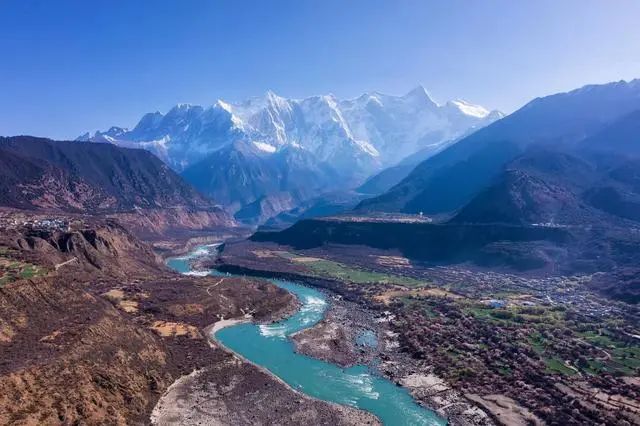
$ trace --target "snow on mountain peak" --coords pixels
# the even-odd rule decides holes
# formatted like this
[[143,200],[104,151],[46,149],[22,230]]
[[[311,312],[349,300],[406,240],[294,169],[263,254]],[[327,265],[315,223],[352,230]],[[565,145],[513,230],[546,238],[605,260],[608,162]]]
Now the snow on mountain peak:
[[275,153],[276,151],[276,147],[267,143],[266,143],[259,141],[253,141],[253,145],[256,147],[261,151],[263,151],[269,153]]
[[456,100],[450,101],[450,105],[451,104],[456,107],[462,112],[467,115],[479,118],[483,118],[487,117],[491,112],[485,108],[481,106],[472,104],[466,101],[461,99]]
[[214,106],[218,107],[230,113],[233,113],[231,105],[220,99],[219,100],[218,99],[214,105]]
[[363,169],[362,173],[369,173],[381,167],[393,164],[425,147],[447,143],[468,131],[485,125],[499,118],[484,108],[461,100],[454,100],[440,107],[421,85],[402,96],[387,95],[377,92],[370,92],[350,100],[341,100],[332,94],[299,99],[286,99],[269,90],[262,96],[251,98],[241,102],[227,102],[219,99],[208,109],[188,104],[178,104],[165,115],[157,112],[146,114],[132,131],[115,128],[103,133],[84,135],[79,139],[103,142],[107,141],[127,146],[138,146],[153,151],[178,170],[200,160],[203,156],[238,142],[243,142],[265,153],[273,153],[290,146],[298,147],[335,167]]

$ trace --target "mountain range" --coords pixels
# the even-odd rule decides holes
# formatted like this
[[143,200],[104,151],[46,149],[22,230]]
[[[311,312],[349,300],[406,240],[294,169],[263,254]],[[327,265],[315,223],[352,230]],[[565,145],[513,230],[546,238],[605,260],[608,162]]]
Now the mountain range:
[[461,136],[503,117],[502,113],[460,100],[437,104],[421,86],[401,97],[372,92],[351,100],[339,100],[334,95],[318,96],[301,99],[286,99],[271,92],[236,104],[219,100],[209,107],[179,104],[165,114],[158,112],[146,114],[132,130],[114,127],[104,132],[87,133],[79,137],[80,141],[103,142],[149,150],[172,167],[203,193],[210,196],[241,218],[260,221],[325,192],[355,188],[373,174],[421,151],[425,159]]
[[[632,142],[637,139],[638,115],[640,108],[640,80],[599,85],[591,85],[565,93],[535,99],[508,116],[462,139],[453,145],[418,164],[403,180],[381,195],[362,201],[356,209],[360,212],[391,212],[436,214],[451,213],[463,207],[477,195],[497,181],[513,161],[531,151],[546,149],[550,152],[566,152],[578,157],[585,157],[589,152],[602,151],[618,157],[637,153],[637,147]],[[566,178],[571,175],[559,170],[555,174]],[[600,155],[585,160],[589,162],[604,158]]]

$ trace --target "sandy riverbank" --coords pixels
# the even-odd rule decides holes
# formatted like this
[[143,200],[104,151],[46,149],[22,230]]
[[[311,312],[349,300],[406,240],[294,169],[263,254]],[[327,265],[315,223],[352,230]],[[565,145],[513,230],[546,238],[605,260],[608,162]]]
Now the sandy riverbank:
[[222,425],[316,424],[355,426],[360,425],[381,425],[376,417],[369,413],[352,408],[312,398],[294,389],[267,370],[254,364],[223,346],[215,337],[215,333],[224,328],[250,321],[251,317],[247,315],[240,318],[222,319],[204,329],[212,347],[212,365],[182,377],[173,384],[162,397],[154,409],[151,420],[154,425],[168,425],[172,424],[191,425],[203,424]]

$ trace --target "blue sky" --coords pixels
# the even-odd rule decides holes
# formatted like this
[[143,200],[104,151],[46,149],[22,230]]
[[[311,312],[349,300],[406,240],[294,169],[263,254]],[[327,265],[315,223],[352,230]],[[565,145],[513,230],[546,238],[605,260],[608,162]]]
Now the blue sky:
[[98,1],[0,0],[0,135],[29,134],[70,139],[87,130],[103,129],[112,125],[133,126],[143,113],[155,110],[165,111],[178,102],[211,105],[218,97],[233,101],[263,93],[269,89],[291,98],[331,92],[340,97],[353,97],[369,89],[399,95],[422,83],[437,101],[461,98],[509,113],[534,97],[571,89],[586,84],[640,77],[640,1],[541,0],[531,1],[495,0],[480,1],[342,0],[174,0]]

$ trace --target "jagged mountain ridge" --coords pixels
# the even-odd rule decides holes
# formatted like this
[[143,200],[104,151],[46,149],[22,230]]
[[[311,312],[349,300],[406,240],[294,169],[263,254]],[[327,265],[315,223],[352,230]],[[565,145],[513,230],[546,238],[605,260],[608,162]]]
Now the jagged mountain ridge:
[[[340,100],[331,95],[317,96],[299,100],[282,98],[269,91],[265,96],[233,104],[220,100],[208,108],[184,104],[177,105],[166,114],[156,113],[146,114],[132,130],[114,127],[106,131],[83,135],[77,140],[114,143],[120,146],[141,148],[151,151],[203,192],[216,198],[234,213],[255,202],[273,197],[291,200],[281,205],[284,211],[323,192],[355,188],[373,173],[396,163],[405,157],[421,150],[434,150],[463,134],[500,118],[503,114],[463,101],[451,101],[441,105],[433,101],[420,86],[403,96],[393,96],[372,92],[351,100]],[[261,220],[266,213],[254,208],[256,215],[250,220]],[[275,207],[281,203],[270,200],[266,203]]]
[[158,112],[146,114],[132,130],[114,127],[104,132],[86,133],[77,139],[83,141],[106,142],[140,147],[150,150],[178,171],[202,159],[202,157],[236,141],[250,142],[265,153],[273,153],[286,146],[301,148],[311,152],[321,161],[331,163],[338,169],[341,162],[350,168],[371,168],[388,166],[421,149],[451,140],[473,127],[480,127],[501,117],[502,113],[458,100],[438,105],[421,86],[402,96],[393,96],[372,92],[350,100],[339,100],[334,95],[317,96],[301,99],[287,99],[268,91],[265,95],[234,104],[219,100],[209,108],[181,103],[165,114]]

